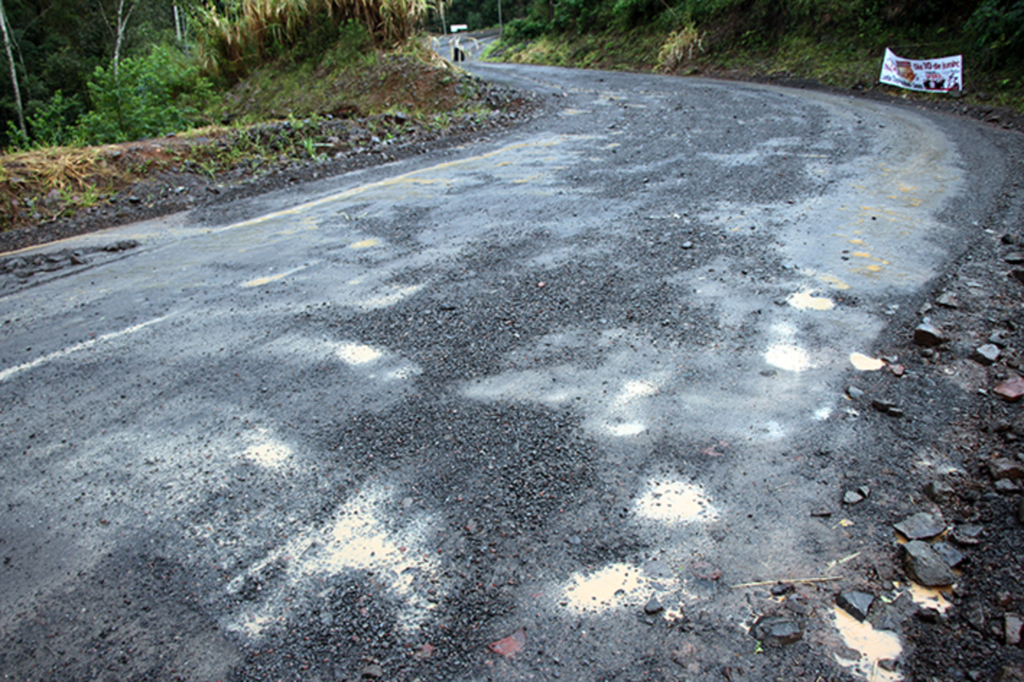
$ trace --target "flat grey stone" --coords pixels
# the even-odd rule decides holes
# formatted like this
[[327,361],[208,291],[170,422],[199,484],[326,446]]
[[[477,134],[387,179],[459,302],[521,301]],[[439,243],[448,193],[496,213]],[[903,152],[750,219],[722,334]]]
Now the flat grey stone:
[[913,341],[916,345],[924,347],[934,347],[940,345],[945,342],[944,334],[940,328],[928,322],[922,322],[919,326],[915,328],[913,335]]
[[843,503],[849,505],[854,505],[861,502],[866,498],[858,492],[854,491],[847,491],[843,497]]
[[980,364],[988,366],[994,363],[1000,358],[1001,354],[999,347],[994,344],[985,344],[975,349],[971,356],[972,359]]
[[928,539],[939,535],[946,530],[946,525],[941,516],[925,512],[913,515],[894,525],[895,529],[910,540]]
[[950,568],[955,568],[961,564],[967,557],[949,542],[941,541],[932,544],[931,547],[936,553]]
[[922,585],[930,587],[939,587],[951,585],[956,581],[956,576],[949,567],[932,548],[929,544],[919,540],[914,540],[902,546],[904,554],[904,567],[909,577]]
[[848,591],[840,594],[837,598],[836,603],[841,608],[859,621],[863,622],[867,618],[869,610],[874,600],[874,596],[865,592],[855,591]]
[[802,639],[803,631],[799,624],[796,620],[784,617],[771,616],[758,619],[751,631],[757,640],[761,642],[763,646],[774,647],[792,644]]

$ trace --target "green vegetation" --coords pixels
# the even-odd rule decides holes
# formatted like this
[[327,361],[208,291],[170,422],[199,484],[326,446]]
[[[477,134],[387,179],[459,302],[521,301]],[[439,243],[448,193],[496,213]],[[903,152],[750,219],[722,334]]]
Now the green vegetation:
[[307,79],[316,70],[374,68],[380,55],[397,51],[410,58],[432,60],[424,51],[409,47],[429,9],[431,0],[239,0],[199,2],[178,6],[155,0],[15,0],[0,0],[7,9],[15,74],[0,82],[0,144],[19,149],[60,145],[103,144],[137,139],[179,131],[218,120],[220,94],[259,69],[286,70],[302,65]]
[[983,92],[987,102],[1024,108],[1024,0],[721,0],[534,0],[522,17],[507,23],[501,45],[491,52],[492,57],[512,61],[612,69],[649,70],[669,73],[810,78],[838,87],[869,87],[877,81],[883,52],[887,46],[903,57],[924,59],[962,53],[965,57],[968,98]]

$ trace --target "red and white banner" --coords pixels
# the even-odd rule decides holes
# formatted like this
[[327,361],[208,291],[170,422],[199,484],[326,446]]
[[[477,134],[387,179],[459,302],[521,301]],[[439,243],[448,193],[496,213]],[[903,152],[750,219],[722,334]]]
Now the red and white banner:
[[879,80],[882,83],[916,91],[929,92],[946,92],[962,89],[962,70],[963,62],[962,55],[958,55],[930,60],[910,60],[895,55],[887,48]]

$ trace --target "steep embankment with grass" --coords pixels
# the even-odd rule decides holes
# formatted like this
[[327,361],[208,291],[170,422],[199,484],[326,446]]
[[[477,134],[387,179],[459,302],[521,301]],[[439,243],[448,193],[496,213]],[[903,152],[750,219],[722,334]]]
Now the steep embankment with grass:
[[[167,117],[152,116],[133,130],[156,130],[164,134],[139,141],[116,126],[119,116],[109,115],[108,139],[131,141],[89,146],[79,137],[60,147],[41,141],[0,157],[0,251],[84,231],[194,207],[225,193],[247,195],[303,179],[309,179],[422,152],[425,148],[516,121],[531,103],[515,93],[488,85],[447,63],[426,47],[407,11],[397,19],[372,14],[369,5],[326,0],[316,10],[311,2],[304,5],[308,14],[289,19],[273,9],[293,6],[279,0],[251,4],[249,12],[233,17],[207,16],[197,67],[205,80],[198,90],[213,90],[200,99],[195,88],[182,90],[165,107],[191,107],[192,117],[176,117],[177,127],[165,128]],[[272,18],[293,33],[266,31]],[[408,9],[410,2],[396,0],[395,6]],[[143,65],[137,68],[152,75],[157,70]],[[186,129],[185,119],[202,126]],[[84,135],[84,127],[75,127],[74,135]],[[134,72],[122,65],[122,74]]]
[[913,60],[957,54],[965,55],[965,90],[957,94],[960,102],[983,110],[1002,106],[1024,114],[1024,5],[1024,0],[935,0],[915,3],[904,0],[720,0],[603,0],[591,3],[567,0],[558,4],[536,3],[529,17],[508,23],[502,41],[490,51],[489,58],[513,62],[762,80],[813,81],[829,87],[860,90],[876,89],[913,98],[935,97],[902,92],[876,85],[885,47]]

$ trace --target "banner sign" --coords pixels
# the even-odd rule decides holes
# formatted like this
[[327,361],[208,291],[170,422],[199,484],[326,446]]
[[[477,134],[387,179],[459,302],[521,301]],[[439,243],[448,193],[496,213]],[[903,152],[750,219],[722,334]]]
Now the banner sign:
[[895,55],[887,47],[879,80],[882,83],[906,89],[925,92],[947,92],[961,89],[962,77],[962,55],[958,55],[930,60],[909,60]]

